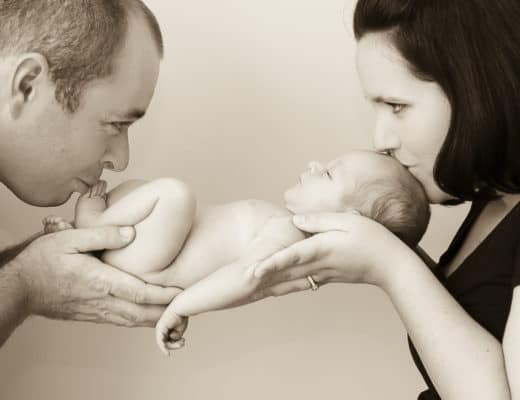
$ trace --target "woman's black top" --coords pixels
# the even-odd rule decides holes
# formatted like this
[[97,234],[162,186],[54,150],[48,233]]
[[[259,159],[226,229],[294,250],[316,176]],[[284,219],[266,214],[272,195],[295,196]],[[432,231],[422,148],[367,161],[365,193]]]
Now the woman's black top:
[[[483,201],[474,201],[467,216],[447,250],[440,258],[438,267],[434,271],[437,277],[453,297],[457,300],[470,316],[500,341],[502,340],[511,304],[514,286],[520,285],[520,203],[518,203],[447,279],[444,275],[447,266],[459,250],[472,226],[487,203]],[[429,389],[419,395],[418,400],[439,400],[440,398],[423,365],[409,337],[409,344],[412,356]]]

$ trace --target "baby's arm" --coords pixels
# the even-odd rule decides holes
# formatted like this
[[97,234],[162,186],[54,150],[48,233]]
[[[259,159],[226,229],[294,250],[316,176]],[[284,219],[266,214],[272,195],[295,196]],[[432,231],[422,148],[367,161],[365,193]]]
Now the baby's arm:
[[[205,312],[231,307],[254,294],[260,282],[254,275],[254,268],[258,262],[279,250],[295,242],[304,238],[304,234],[294,227],[290,215],[286,212],[279,212],[267,220],[238,260],[219,269],[186,289],[175,298],[163,314],[156,327],[156,339],[159,346],[165,353],[172,349],[178,348],[178,339],[182,332],[182,328],[176,332],[176,328],[184,323],[185,318]],[[173,339],[169,336],[173,333]]]
[[195,199],[185,184],[172,178],[161,178],[149,182],[143,181],[128,181],[120,185],[106,195],[106,202],[104,191],[105,183],[101,182],[80,198],[76,206],[76,216],[75,223],[76,227],[92,227],[109,225],[128,226],[134,226],[136,230],[135,240],[128,246],[122,249],[104,251],[101,258],[107,263],[138,276],[163,269],[177,256],[191,228],[195,210]]

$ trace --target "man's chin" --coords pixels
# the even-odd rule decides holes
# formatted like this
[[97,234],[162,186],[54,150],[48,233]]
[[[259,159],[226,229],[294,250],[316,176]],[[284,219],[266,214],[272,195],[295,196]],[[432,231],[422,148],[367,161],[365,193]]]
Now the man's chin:
[[15,194],[20,200],[30,205],[38,207],[55,207],[60,206],[64,204],[69,200],[72,195],[72,192],[61,196],[52,195],[48,196],[40,195],[36,194],[36,197],[34,194],[28,195],[20,195],[16,193]]

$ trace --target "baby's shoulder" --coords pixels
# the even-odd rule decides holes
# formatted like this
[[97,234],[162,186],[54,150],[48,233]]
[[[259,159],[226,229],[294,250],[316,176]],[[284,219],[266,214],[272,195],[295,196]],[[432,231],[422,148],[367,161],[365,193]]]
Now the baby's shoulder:
[[291,220],[292,214],[285,208],[267,201],[254,199],[248,199],[226,204],[226,208],[231,209],[237,225],[240,226],[243,236],[250,239],[255,237],[261,232],[272,231],[273,233],[286,235],[290,232],[297,231]]
[[267,201],[254,199],[250,199],[246,200],[242,200],[227,204],[234,210],[235,215],[245,224],[259,228],[269,221],[283,219],[290,219],[291,215],[288,210],[276,204]]

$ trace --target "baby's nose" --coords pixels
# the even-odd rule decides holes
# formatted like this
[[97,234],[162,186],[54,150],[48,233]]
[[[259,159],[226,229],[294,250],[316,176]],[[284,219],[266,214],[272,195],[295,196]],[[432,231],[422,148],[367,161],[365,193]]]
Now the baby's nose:
[[323,170],[323,167],[319,162],[315,161],[311,161],[308,166],[309,169],[311,173],[315,173],[319,172]]

